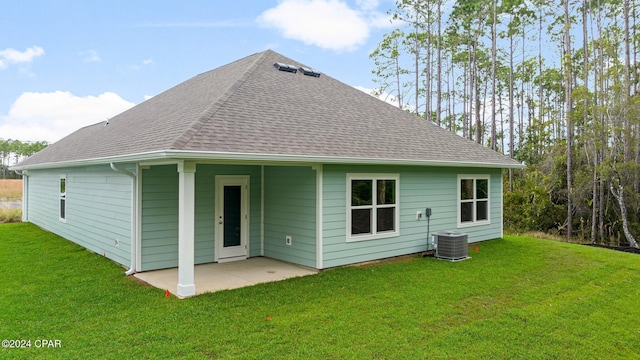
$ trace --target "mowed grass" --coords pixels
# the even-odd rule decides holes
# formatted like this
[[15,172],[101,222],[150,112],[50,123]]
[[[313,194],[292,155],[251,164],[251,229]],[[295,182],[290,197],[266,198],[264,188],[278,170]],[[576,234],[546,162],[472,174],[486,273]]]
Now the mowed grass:
[[[478,244],[478,252],[471,250],[472,259],[455,263],[416,256],[404,261],[323,271],[316,275],[209,294],[183,300],[165,297],[165,291],[142,285],[123,275],[123,267],[30,224],[0,224],[0,287],[0,339],[32,340],[32,347],[20,349],[0,348],[0,358],[77,359],[104,358],[125,359],[434,359],[640,359],[640,256],[632,254],[531,238],[513,237]],[[61,348],[34,348],[35,339],[60,340]]]

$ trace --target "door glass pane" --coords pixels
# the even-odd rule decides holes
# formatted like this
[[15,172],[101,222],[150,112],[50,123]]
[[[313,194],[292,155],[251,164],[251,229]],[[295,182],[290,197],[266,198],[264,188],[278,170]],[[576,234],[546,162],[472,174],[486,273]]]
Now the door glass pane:
[[223,246],[225,247],[241,245],[241,186],[224,186],[224,232]]
[[352,228],[351,233],[352,235],[365,234],[371,234],[371,215],[372,209],[352,209],[352,220],[351,218]]
[[395,204],[395,180],[377,180],[377,196],[378,194],[377,203],[378,205]]
[[389,208],[377,208],[377,232],[392,231],[395,229],[395,207]]
[[351,186],[351,190],[352,194],[351,205],[354,206],[372,205],[372,180],[352,180]]

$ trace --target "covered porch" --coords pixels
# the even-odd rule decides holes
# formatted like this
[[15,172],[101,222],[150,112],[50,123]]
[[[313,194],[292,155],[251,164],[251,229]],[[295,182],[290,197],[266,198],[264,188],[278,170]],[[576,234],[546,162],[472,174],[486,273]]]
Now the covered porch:
[[[255,257],[240,261],[194,265],[194,278],[197,285],[195,295],[250,286],[261,283],[272,282],[298,277],[316,274],[318,270],[274,259],[262,257]],[[167,289],[174,294],[175,288],[178,281],[178,268],[171,268],[140,273],[133,275],[138,279],[160,289]],[[180,293],[174,295],[183,298]]]
[[[250,285],[261,282],[279,280],[292,276],[300,276],[299,268],[292,272],[291,266],[300,265],[309,268],[322,268],[318,239],[319,227],[318,180],[321,176],[321,166],[299,165],[295,166],[217,163],[180,160],[175,164],[140,164],[138,183],[140,187],[140,225],[136,276],[150,284],[175,292],[180,297],[187,297],[207,292]],[[272,259],[285,262],[269,262],[263,268],[263,263]],[[216,273],[206,273],[214,268]]]

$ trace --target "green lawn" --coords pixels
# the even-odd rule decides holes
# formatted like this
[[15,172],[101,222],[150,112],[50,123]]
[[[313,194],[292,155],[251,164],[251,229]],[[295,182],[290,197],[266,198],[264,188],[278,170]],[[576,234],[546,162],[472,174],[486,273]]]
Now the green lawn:
[[[31,348],[2,348],[0,358],[96,359],[101,358],[126,359],[161,358],[326,359],[617,359],[640,358],[640,257],[636,255],[531,238],[513,237],[479,244],[479,252],[472,251],[470,260],[455,263],[416,256],[407,261],[364,267],[349,267],[326,271],[318,275],[204,295],[184,300],[166,298],[163,290],[143,286],[124,276],[122,267],[100,256],[29,224],[1,224],[0,229],[0,339],[31,340]],[[60,340],[60,348],[36,348],[37,339]]]

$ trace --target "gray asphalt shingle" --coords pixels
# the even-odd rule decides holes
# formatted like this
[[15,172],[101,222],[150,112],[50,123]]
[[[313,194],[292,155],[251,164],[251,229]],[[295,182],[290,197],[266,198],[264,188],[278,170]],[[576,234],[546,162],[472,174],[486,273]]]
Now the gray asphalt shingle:
[[502,155],[397,108],[323,74],[319,78],[281,71],[273,65],[277,62],[309,67],[268,49],[192,78],[110,119],[108,125],[100,123],[80,129],[22,162],[19,167],[58,162],[78,161],[167,150],[183,150],[197,152],[226,152],[247,154],[288,155],[339,158],[477,163],[509,167],[517,166],[516,162]]

